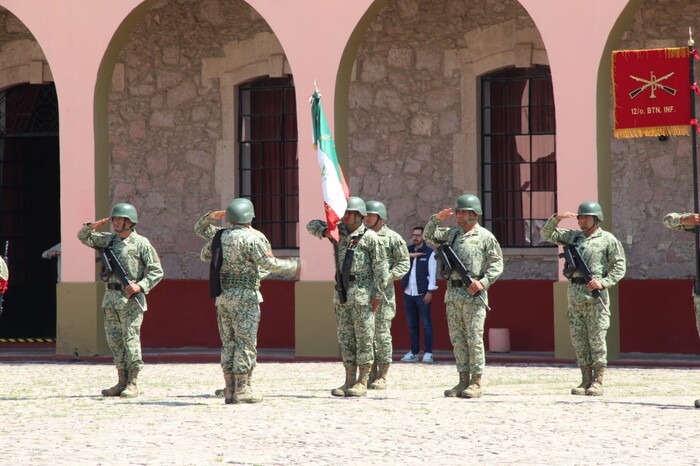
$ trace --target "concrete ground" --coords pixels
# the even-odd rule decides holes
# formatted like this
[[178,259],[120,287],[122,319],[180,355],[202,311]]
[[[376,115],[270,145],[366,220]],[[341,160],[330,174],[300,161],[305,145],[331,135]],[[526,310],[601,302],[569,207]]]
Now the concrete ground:
[[684,361],[660,360],[654,365],[619,365],[608,368],[604,397],[569,396],[569,389],[579,383],[579,371],[572,364],[505,362],[488,362],[484,376],[484,397],[474,400],[444,398],[443,391],[458,382],[453,361],[439,361],[433,365],[393,363],[387,391],[371,391],[365,399],[332,398],[330,389],[341,384],[345,373],[338,361],[304,362],[279,360],[263,354],[254,375],[254,389],[266,399],[255,405],[227,405],[212,393],[224,384],[217,362],[152,362],[143,369],[139,387],[142,395],[135,399],[103,398],[99,391],[114,384],[117,373],[110,364],[92,361],[36,360],[2,360],[0,367],[0,456],[3,464],[42,465],[112,465],[303,464],[318,465],[360,463],[381,464],[700,464],[700,409],[694,409],[694,400],[700,397],[700,374],[695,367],[681,367]]

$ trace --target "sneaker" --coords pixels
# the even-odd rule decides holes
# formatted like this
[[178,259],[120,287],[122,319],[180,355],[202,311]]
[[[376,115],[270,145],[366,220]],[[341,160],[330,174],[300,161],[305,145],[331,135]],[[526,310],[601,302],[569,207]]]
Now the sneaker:
[[401,360],[401,362],[411,362],[411,363],[420,361],[418,355],[411,353],[413,352],[408,352]]
[[432,353],[426,353],[428,352],[424,353],[422,361],[424,363],[432,363],[434,362]]

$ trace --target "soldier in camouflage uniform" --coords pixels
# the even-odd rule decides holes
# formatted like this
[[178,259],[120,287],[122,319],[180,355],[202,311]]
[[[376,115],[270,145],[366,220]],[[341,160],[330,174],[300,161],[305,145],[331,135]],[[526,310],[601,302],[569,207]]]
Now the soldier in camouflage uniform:
[[375,332],[374,345],[375,361],[368,381],[370,389],[385,389],[387,376],[392,360],[393,350],[391,332],[391,323],[396,314],[394,281],[402,278],[409,271],[410,263],[407,245],[400,235],[385,225],[388,215],[384,204],[374,199],[366,203],[367,214],[364,220],[364,226],[376,232],[385,249],[389,270],[389,281],[385,294],[389,301],[382,300],[375,317]]
[[[294,277],[299,269],[299,259],[278,259],[273,256],[269,243],[261,232],[250,227],[254,214],[253,207],[249,200],[240,198],[231,202],[225,211],[210,212],[202,216],[194,226],[196,234],[207,240],[201,252],[201,260],[212,261],[217,273],[221,292],[216,298],[217,318],[220,335],[222,341],[221,364],[226,386],[224,394],[226,404],[239,403],[258,403],[263,398],[252,393],[252,374],[256,364],[257,348],[257,334],[260,318],[260,279],[271,272],[281,276]],[[232,225],[225,230],[214,226],[210,223],[223,218]],[[217,235],[220,240],[220,251],[216,243]]]
[[[207,242],[212,239],[218,231],[222,230],[222,227],[209,224],[206,228],[202,226],[198,231],[195,224],[195,233]],[[271,250],[271,246],[268,240],[264,234],[250,226],[250,231],[258,235],[261,240],[265,243],[267,249]],[[253,202],[246,198],[239,198],[235,200],[238,203],[247,204],[253,211],[253,217],[255,219]],[[260,280],[264,279],[270,274],[264,268],[260,267],[259,270],[259,276]],[[215,396],[220,397],[224,397],[225,393],[225,385],[224,388],[218,389],[215,390]],[[220,336],[225,334],[225,328],[221,328],[221,319],[217,317],[217,324],[218,322]],[[253,368],[249,372],[249,382],[252,383],[252,374]]]
[[[478,224],[478,219],[482,212],[480,200],[474,195],[466,194],[457,198],[455,209],[444,209],[431,217],[424,230],[424,240],[437,244],[442,243],[449,244],[463,264],[473,281],[469,286],[463,282],[460,275],[454,268],[446,279],[447,289],[445,297],[447,318],[450,338],[454,351],[459,378],[459,383],[451,389],[445,390],[444,395],[448,397],[479,398],[482,394],[481,382],[485,359],[483,332],[486,315],[487,290],[499,277],[503,271],[503,258],[500,246],[493,234]],[[450,228],[440,228],[437,224],[455,214],[458,227]]]
[[[373,343],[374,339],[374,317],[382,300],[386,300],[385,292],[389,278],[389,271],[384,248],[377,234],[363,225],[363,217],[367,214],[365,202],[361,198],[351,196],[348,200],[346,210],[338,227],[340,242],[335,242],[328,230],[327,222],[320,220],[312,220],[307,225],[307,232],[319,238],[329,238],[333,244],[336,273],[336,292],[334,296],[334,303],[337,322],[337,334],[346,374],[345,384],[331,391],[332,396],[365,396],[367,392],[368,379],[374,359]],[[341,278],[344,264],[350,267],[344,274],[350,278],[347,284]],[[341,286],[347,285],[345,299],[337,289]],[[351,265],[346,258],[353,258]]]
[[[620,242],[610,233],[605,231],[599,226],[603,218],[603,211],[597,202],[582,202],[579,207],[577,213],[569,212],[552,215],[541,229],[541,236],[547,241],[560,245],[572,244],[576,246],[581,257],[591,271],[593,277],[588,283],[579,271],[573,272],[568,289],[568,318],[572,341],[582,376],[581,384],[571,390],[571,394],[578,395],[599,396],[603,394],[603,379],[607,364],[606,334],[610,324],[610,318],[608,288],[615,285],[624,277],[626,270],[626,262],[624,250]],[[577,217],[580,230],[556,228],[562,219]],[[604,305],[590,293],[599,289]]]
[[[663,218],[663,224],[668,228],[677,231],[694,232],[696,228],[700,225],[700,214],[696,213],[669,213]],[[696,327],[700,337],[700,297],[693,290],[693,296],[696,320]],[[700,399],[695,400],[695,407],[700,409]]]
[[[141,352],[140,331],[147,305],[145,296],[159,283],[163,276],[163,271],[158,254],[147,238],[137,233],[134,228],[138,222],[137,212],[133,205],[121,202],[113,207],[110,218],[106,218],[85,224],[78,232],[78,238],[84,244],[95,249],[111,247],[117,260],[120,262],[131,282],[130,286],[124,287],[115,273],[110,274],[106,279],[106,289],[102,304],[106,338],[114,357],[114,362],[118,372],[118,381],[116,385],[101,392],[103,396],[137,397],[138,393],[137,380],[143,365]],[[115,233],[99,233],[94,231],[111,221]]]

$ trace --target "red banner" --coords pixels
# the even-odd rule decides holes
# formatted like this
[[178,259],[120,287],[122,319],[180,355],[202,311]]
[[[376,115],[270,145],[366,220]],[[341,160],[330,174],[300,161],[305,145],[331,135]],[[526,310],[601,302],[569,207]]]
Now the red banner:
[[619,138],[654,136],[689,135],[691,127],[689,61],[689,50],[683,47],[660,49],[612,51],[612,66],[614,113],[614,137]]

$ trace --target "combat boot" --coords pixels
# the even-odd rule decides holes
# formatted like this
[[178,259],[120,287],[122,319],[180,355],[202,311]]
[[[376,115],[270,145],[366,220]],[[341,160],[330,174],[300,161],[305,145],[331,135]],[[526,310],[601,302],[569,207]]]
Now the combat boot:
[[377,377],[377,362],[375,361],[372,365],[370,373],[368,379],[368,386],[372,389],[371,385],[373,384]]
[[[215,396],[218,397],[224,397],[226,388],[224,387],[225,388],[215,390]],[[251,368],[248,372],[248,382],[252,389],[252,375],[253,369]]]
[[581,396],[586,394],[586,390],[591,386],[592,378],[592,366],[581,366],[580,368],[582,376],[582,380],[581,384],[577,387],[571,389],[571,395],[577,395]]
[[472,374],[469,386],[464,390],[462,391],[460,396],[463,398],[478,398],[482,396],[481,381],[482,374]]
[[123,392],[127,385],[128,375],[127,370],[123,369],[118,369],[118,381],[116,385],[110,388],[102,390],[102,395],[106,397],[114,397],[119,396]]
[[603,382],[604,374],[606,367],[604,366],[600,366],[598,367],[593,367],[593,377],[592,382],[589,388],[584,392],[588,396],[603,396]]
[[345,397],[347,390],[355,384],[357,379],[357,366],[353,365],[349,365],[345,367],[346,373],[345,383],[341,386],[332,390],[331,393],[334,396]]
[[233,404],[233,400],[235,389],[235,378],[233,373],[224,373],[225,387],[222,394],[225,399],[225,404]]
[[120,395],[122,397],[129,398],[138,397],[138,386],[137,388],[138,377],[140,370],[139,368],[134,368],[129,370],[128,380],[126,388],[122,391]]
[[387,375],[390,365],[389,363],[380,363],[377,367],[377,372],[376,377],[373,381],[369,383],[369,389],[375,389],[382,390],[386,389],[386,381]]
[[461,393],[468,387],[470,378],[469,372],[459,372],[459,383],[452,388],[444,391],[444,397],[460,397]]
[[359,373],[357,382],[350,388],[346,390],[346,396],[355,397],[366,396],[367,392],[367,385],[370,369],[371,371],[371,364],[367,364],[359,367]]
[[262,397],[253,394],[252,388],[249,383],[248,373],[244,373],[242,374],[234,374],[235,380],[235,390],[233,396],[233,403],[239,404],[240,403],[257,403],[262,401]]

